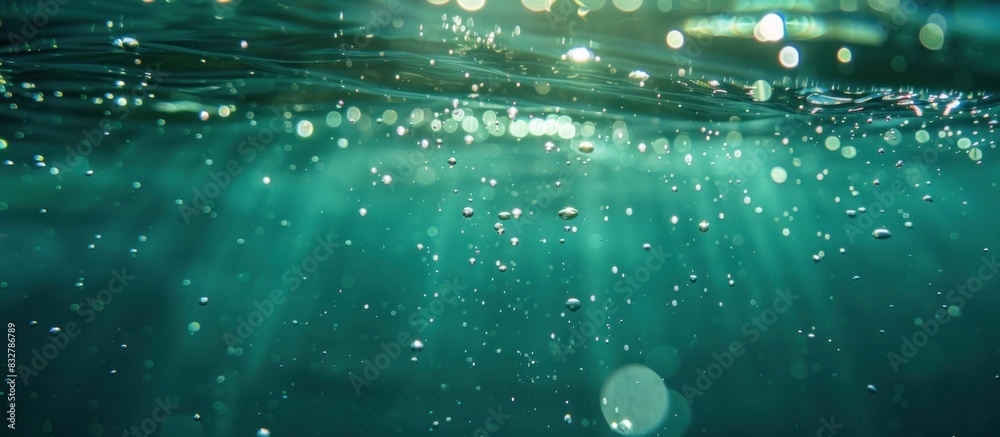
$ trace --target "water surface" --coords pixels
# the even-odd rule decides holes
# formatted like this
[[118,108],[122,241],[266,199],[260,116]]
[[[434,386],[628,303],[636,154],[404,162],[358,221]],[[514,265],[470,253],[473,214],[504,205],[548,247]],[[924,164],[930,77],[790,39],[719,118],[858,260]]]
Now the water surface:
[[1000,46],[991,3],[935,1],[464,0],[331,2],[197,1],[100,2],[53,0],[0,6],[0,27],[9,42],[0,58],[0,182],[0,304],[16,338],[16,435],[306,436],[353,435],[906,435],[993,435],[997,426],[997,266],[995,131]]

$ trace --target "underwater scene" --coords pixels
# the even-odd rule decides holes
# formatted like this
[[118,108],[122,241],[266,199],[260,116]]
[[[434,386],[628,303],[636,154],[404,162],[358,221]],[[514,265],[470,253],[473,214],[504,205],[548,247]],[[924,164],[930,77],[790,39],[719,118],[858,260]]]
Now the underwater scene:
[[3,436],[666,436],[1000,436],[1000,166],[995,161],[1000,83],[1000,4],[977,0],[9,0],[0,7],[0,307],[7,334]]

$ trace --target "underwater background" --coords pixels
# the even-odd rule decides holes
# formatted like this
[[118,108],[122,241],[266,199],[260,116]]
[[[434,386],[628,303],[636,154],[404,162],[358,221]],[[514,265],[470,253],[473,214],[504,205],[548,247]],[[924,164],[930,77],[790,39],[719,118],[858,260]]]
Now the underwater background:
[[986,1],[908,0],[115,0],[12,0],[0,5],[0,215],[0,310],[8,331],[3,436],[616,436],[1000,436],[1000,296],[996,122],[1000,84],[1000,6]]

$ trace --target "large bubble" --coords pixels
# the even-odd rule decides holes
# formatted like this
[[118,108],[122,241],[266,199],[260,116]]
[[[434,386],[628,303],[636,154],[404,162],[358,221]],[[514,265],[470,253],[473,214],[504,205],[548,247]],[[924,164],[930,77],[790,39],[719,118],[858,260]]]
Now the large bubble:
[[625,435],[641,435],[650,433],[660,428],[667,414],[669,405],[667,388],[658,374],[644,365],[636,364],[629,364],[618,369],[607,379],[602,389],[601,404],[603,414],[610,427],[618,433]]

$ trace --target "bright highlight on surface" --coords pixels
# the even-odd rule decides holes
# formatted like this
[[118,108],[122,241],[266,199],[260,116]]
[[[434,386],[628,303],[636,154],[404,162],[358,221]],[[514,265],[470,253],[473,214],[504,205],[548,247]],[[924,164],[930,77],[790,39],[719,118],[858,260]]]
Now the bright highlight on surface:
[[303,138],[306,138],[312,135],[313,131],[313,126],[311,122],[307,120],[301,120],[297,125],[296,130],[298,135]]
[[932,23],[928,23],[921,28],[919,32],[919,38],[922,45],[931,50],[939,50],[943,47],[944,39],[944,31],[938,24]]
[[676,30],[671,30],[666,37],[666,42],[669,47],[673,49],[678,49],[682,47],[684,43],[684,36],[680,31]]
[[549,7],[550,0],[521,0],[522,5],[527,9],[533,12],[541,12],[546,11]]
[[758,41],[765,42],[774,42],[782,40],[785,35],[785,24],[781,16],[771,13],[764,16],[757,24],[754,28],[754,36]]
[[485,0],[457,0],[457,4],[465,10],[471,12],[477,11],[482,8],[485,4]]
[[574,62],[581,63],[589,61],[594,58],[594,54],[590,50],[585,47],[575,47],[566,52],[562,59],[567,59]]
[[794,68],[798,66],[799,62],[799,54],[798,50],[794,47],[790,46],[785,46],[779,53],[779,61],[781,65],[787,68]]
[[771,85],[767,82],[763,80],[757,80],[752,84],[753,90],[752,88],[751,94],[752,98],[756,101],[766,101],[770,99],[772,95],[772,89]]
[[632,12],[638,9],[642,4],[644,0],[612,0],[612,3],[620,10],[624,12]]
[[839,62],[844,63],[849,63],[852,58],[852,53],[849,48],[843,47],[838,50],[837,54],[837,58]]
[[841,144],[839,138],[832,136],[826,138],[824,142],[825,146],[828,150],[835,151],[839,149]]
[[787,179],[787,171],[783,167],[777,166],[772,168],[770,172],[770,176],[775,183],[780,184],[784,183]]
[[669,401],[667,389],[659,375],[648,367],[638,364],[630,364],[617,369],[606,381],[601,392],[601,407],[603,415],[611,429],[623,435],[641,435],[653,432],[661,427],[669,409]]

